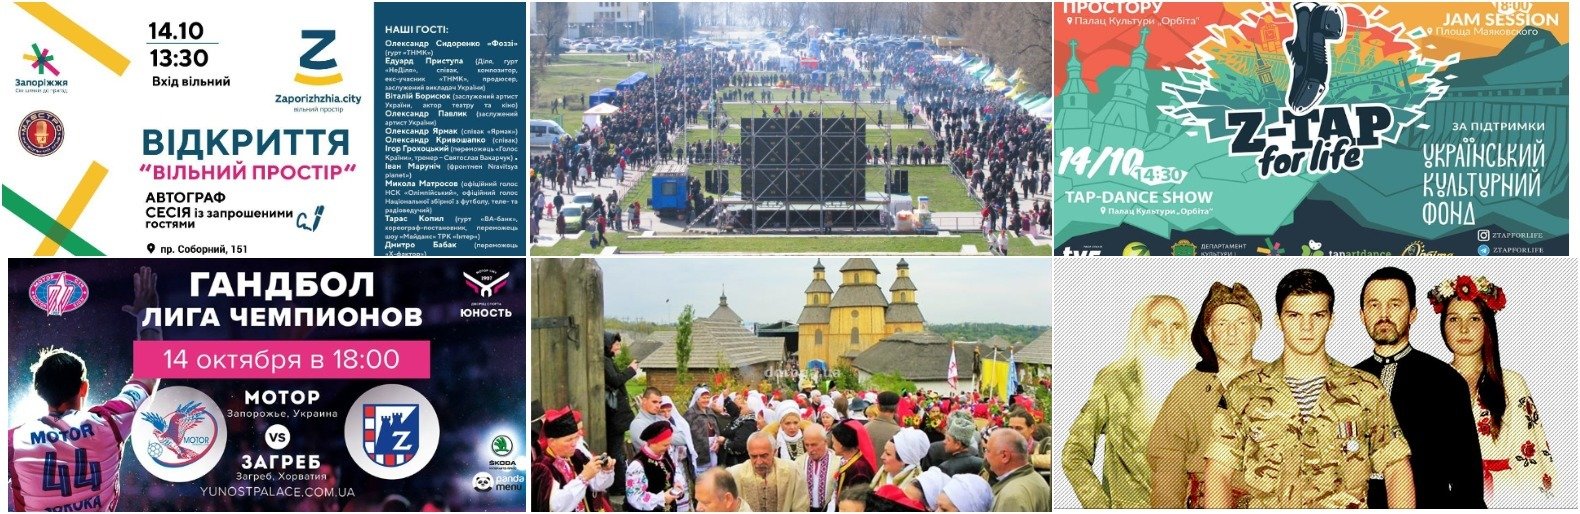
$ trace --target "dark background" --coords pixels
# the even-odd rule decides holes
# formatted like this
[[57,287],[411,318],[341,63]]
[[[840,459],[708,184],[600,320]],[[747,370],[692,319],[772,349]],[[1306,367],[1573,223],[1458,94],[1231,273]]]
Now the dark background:
[[[476,472],[525,476],[525,472],[490,470],[488,444],[495,434],[507,434],[515,441],[516,457],[525,456],[525,261],[520,259],[356,259],[352,260],[172,259],[14,259],[9,261],[9,339],[10,401],[9,428],[19,425],[18,407],[33,395],[30,367],[42,347],[59,346],[82,356],[87,363],[90,386],[88,404],[98,404],[115,395],[130,375],[135,319],[119,310],[133,299],[132,276],[140,266],[150,266],[158,275],[161,307],[209,307],[217,309],[220,327],[169,327],[163,331],[167,340],[216,339],[402,339],[431,341],[432,370],[430,380],[166,380],[160,386],[186,385],[208,393],[224,410],[329,411],[345,414],[359,395],[383,383],[400,383],[422,392],[435,407],[442,428],[439,450],[423,470],[405,480],[387,481],[366,475],[350,457],[343,439],[344,418],[226,418],[228,439],[225,457],[205,478],[181,484],[165,482],[146,472],[130,449],[122,455],[120,511],[254,511],[377,510],[389,495],[402,495],[416,509],[441,506],[451,510],[524,510],[526,489],[480,493],[471,488]],[[341,272],[349,281],[354,272],[374,272],[374,296],[311,297],[292,301],[229,297],[190,297],[189,282],[193,271],[234,274],[242,272]],[[229,307],[421,307],[424,322],[418,327],[243,327],[227,318]],[[234,481],[238,472],[267,472],[241,469],[242,455],[320,454],[320,463],[333,468],[333,483],[280,482],[256,483]],[[27,289],[38,276],[54,271],[68,271],[86,281],[91,294],[83,308],[51,318],[29,301]],[[202,496],[201,486],[331,487],[355,489],[354,499]],[[315,405],[243,405],[243,391],[317,389],[323,397]],[[511,273],[508,283],[488,299],[479,298],[465,283],[461,273],[486,268]],[[459,309],[478,303],[495,303],[514,312],[511,318],[459,318]],[[277,452],[263,444],[263,432],[273,423],[282,423],[291,431],[291,445]],[[278,473],[312,473],[305,470],[273,470]]]

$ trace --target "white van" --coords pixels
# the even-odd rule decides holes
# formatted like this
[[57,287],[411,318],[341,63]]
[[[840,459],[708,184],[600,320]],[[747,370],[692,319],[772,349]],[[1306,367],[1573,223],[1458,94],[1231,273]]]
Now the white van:
[[529,125],[530,137],[529,144],[534,147],[543,146],[551,146],[557,143],[560,138],[567,135],[558,123],[548,120],[530,120]]

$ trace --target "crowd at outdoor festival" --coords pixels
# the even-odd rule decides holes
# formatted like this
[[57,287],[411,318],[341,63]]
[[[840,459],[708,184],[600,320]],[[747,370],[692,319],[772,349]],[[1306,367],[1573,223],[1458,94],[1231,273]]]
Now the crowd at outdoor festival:
[[[555,219],[552,197],[575,195],[580,188],[623,181],[629,169],[649,167],[657,161],[696,163],[739,164],[740,143],[722,137],[723,130],[740,125],[724,109],[726,102],[752,104],[762,117],[866,116],[868,133],[915,128],[926,129],[933,139],[895,145],[890,138],[868,138],[868,165],[914,166],[946,164],[981,204],[984,234],[1044,234],[1051,228],[1050,169],[1051,135],[1044,120],[1030,114],[1003,95],[985,88],[956,63],[938,59],[929,51],[898,47],[871,47],[860,51],[836,42],[798,51],[816,58],[816,66],[785,65],[785,55],[759,50],[722,50],[680,44],[629,58],[659,64],[659,72],[617,96],[618,111],[602,117],[599,126],[585,126],[532,158],[534,219]],[[587,104],[581,96],[551,100],[557,113],[560,105]],[[701,139],[685,137],[688,126],[694,130],[717,129]],[[604,213],[584,213],[584,219],[593,220]],[[899,114],[883,120],[885,111]]]
[[[803,380],[799,389],[775,389],[766,381],[753,388],[695,386],[683,403],[650,386],[630,400],[624,386],[636,373],[636,367],[616,368],[619,341],[606,339],[605,384],[609,391],[604,427],[587,427],[583,413],[566,406],[547,410],[535,401],[533,422],[532,511],[638,511],[927,512],[1048,511],[1051,507],[1051,438],[1045,415],[1027,392],[1050,387],[1046,382],[1017,387],[1019,394],[999,396],[977,392],[818,390]],[[583,436],[599,429],[608,435],[608,451],[594,455]]]

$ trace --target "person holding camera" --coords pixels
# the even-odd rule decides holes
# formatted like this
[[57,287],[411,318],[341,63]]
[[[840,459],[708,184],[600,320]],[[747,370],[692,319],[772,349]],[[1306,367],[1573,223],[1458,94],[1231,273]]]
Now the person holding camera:
[[591,456],[582,445],[580,414],[568,407],[548,412],[543,417],[540,443],[542,450],[533,463],[530,475],[532,480],[532,506],[534,512],[590,512],[611,510],[606,492],[614,483],[615,460],[605,455]]

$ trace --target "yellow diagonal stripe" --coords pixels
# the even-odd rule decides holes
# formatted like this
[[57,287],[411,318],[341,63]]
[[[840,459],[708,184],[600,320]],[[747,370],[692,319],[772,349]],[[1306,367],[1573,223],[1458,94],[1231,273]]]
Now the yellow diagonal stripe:
[[121,76],[130,64],[128,59],[66,16],[45,2],[15,2],[18,6],[116,74]]
[[[92,162],[60,213],[56,218],[57,223],[66,229],[71,230],[88,203],[107,174],[107,169],[96,162]],[[53,256],[59,250],[59,243],[46,236],[35,252],[35,256]]]
[[320,86],[336,84],[342,81],[342,76],[338,72],[332,75],[320,77],[305,75],[298,72],[295,76],[295,81],[307,85]]

